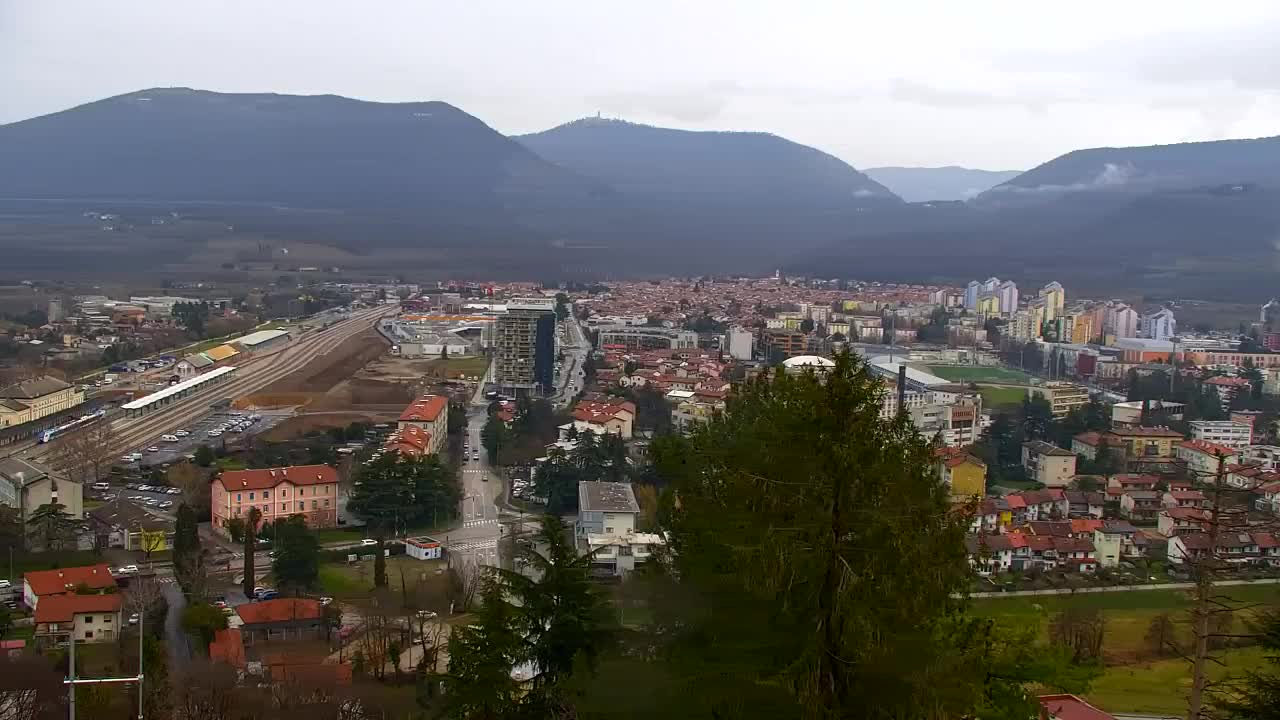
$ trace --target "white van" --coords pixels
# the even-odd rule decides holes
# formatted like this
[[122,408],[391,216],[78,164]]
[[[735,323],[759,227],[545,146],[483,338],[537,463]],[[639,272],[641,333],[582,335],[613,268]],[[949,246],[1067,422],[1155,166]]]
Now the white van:
[[105,482],[96,482],[91,485],[91,489],[98,491],[106,491],[110,489],[110,485]]
[[178,442],[180,439],[176,436],[171,434],[167,434],[162,436],[162,441],[167,442]]

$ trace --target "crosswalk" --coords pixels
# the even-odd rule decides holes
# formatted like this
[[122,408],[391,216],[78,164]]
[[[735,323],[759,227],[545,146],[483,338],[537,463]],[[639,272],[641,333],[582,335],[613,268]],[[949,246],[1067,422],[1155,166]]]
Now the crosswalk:
[[452,552],[462,553],[493,548],[497,548],[498,538],[489,538],[487,539],[481,539],[449,543],[448,549]]
[[471,520],[463,522],[463,527],[467,528],[489,526],[495,525],[499,522],[495,519],[480,519],[478,520]]

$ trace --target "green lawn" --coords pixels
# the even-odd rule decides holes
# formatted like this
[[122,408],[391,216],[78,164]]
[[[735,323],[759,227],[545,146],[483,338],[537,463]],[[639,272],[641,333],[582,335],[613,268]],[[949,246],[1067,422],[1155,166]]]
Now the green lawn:
[[[1092,685],[1086,697],[1093,705],[1112,713],[1154,713],[1178,715],[1186,712],[1186,699],[1191,680],[1191,666],[1182,658],[1149,663],[1108,668]],[[1210,677],[1214,680],[1240,674],[1246,670],[1258,670],[1263,666],[1265,652],[1259,648],[1243,648],[1221,652],[1224,667],[1210,662]]]
[[489,359],[483,356],[476,357],[436,359],[429,364],[429,372],[441,374],[448,377],[454,377],[460,374],[469,377],[483,376],[488,367]]
[[[370,560],[353,563],[323,563],[319,569],[319,584],[324,594],[337,598],[365,598],[371,595],[373,587],[373,570],[374,562]],[[420,580],[445,582],[445,576],[436,574],[436,570],[445,566],[444,561],[422,561],[402,555],[387,558],[386,567],[390,590],[394,593],[401,593],[401,573],[407,586],[412,589]]]
[[[1104,645],[1107,656],[1114,661],[1129,662],[1146,654],[1145,636],[1153,618],[1162,613],[1169,613],[1179,635],[1189,641],[1190,635],[1186,611],[1191,604],[1190,597],[1182,590],[1157,590],[1136,592],[1084,593],[1073,595],[980,599],[974,601],[975,612],[1009,624],[1032,624],[1038,628],[1042,639],[1048,640],[1048,625],[1053,615],[1069,607],[1096,609],[1102,612],[1106,622]],[[1280,587],[1272,584],[1221,588],[1220,593],[1241,603],[1256,603],[1263,606],[1280,606]],[[1236,620],[1239,627],[1243,627],[1245,620],[1242,616]]]
[[1019,370],[994,366],[948,365],[926,366],[926,371],[937,376],[953,382],[980,382],[984,381],[1018,383],[1029,383],[1031,379],[1029,375]]
[[[13,556],[13,570],[16,577],[9,579],[21,582],[22,573],[31,571],[80,566],[105,562],[102,557],[91,550],[67,550],[63,551],[39,552],[15,552]],[[8,571],[8,565],[0,561],[0,573]]]
[[1019,388],[984,386],[979,385],[979,392],[982,398],[984,408],[991,408],[1001,406],[1019,406],[1027,396],[1026,391]]

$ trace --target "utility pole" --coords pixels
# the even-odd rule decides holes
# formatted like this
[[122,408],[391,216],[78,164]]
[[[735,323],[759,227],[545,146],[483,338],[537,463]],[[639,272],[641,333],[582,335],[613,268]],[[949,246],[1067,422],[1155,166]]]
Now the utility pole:
[[69,667],[68,678],[63,681],[68,687],[68,720],[75,720],[76,702],[76,687],[83,684],[92,685],[127,683],[137,682],[138,692],[138,720],[144,720],[143,689],[143,625],[145,618],[145,612],[139,614],[139,663],[138,674],[134,676],[95,678],[80,678],[76,677],[75,652],[75,636],[74,619],[69,637]]

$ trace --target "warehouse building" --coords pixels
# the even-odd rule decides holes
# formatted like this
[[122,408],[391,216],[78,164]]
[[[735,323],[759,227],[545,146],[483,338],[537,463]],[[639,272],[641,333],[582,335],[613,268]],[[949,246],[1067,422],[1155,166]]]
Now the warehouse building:
[[259,353],[280,347],[288,343],[290,339],[289,333],[281,329],[273,329],[254,332],[235,340],[234,344],[239,345],[245,352]]

